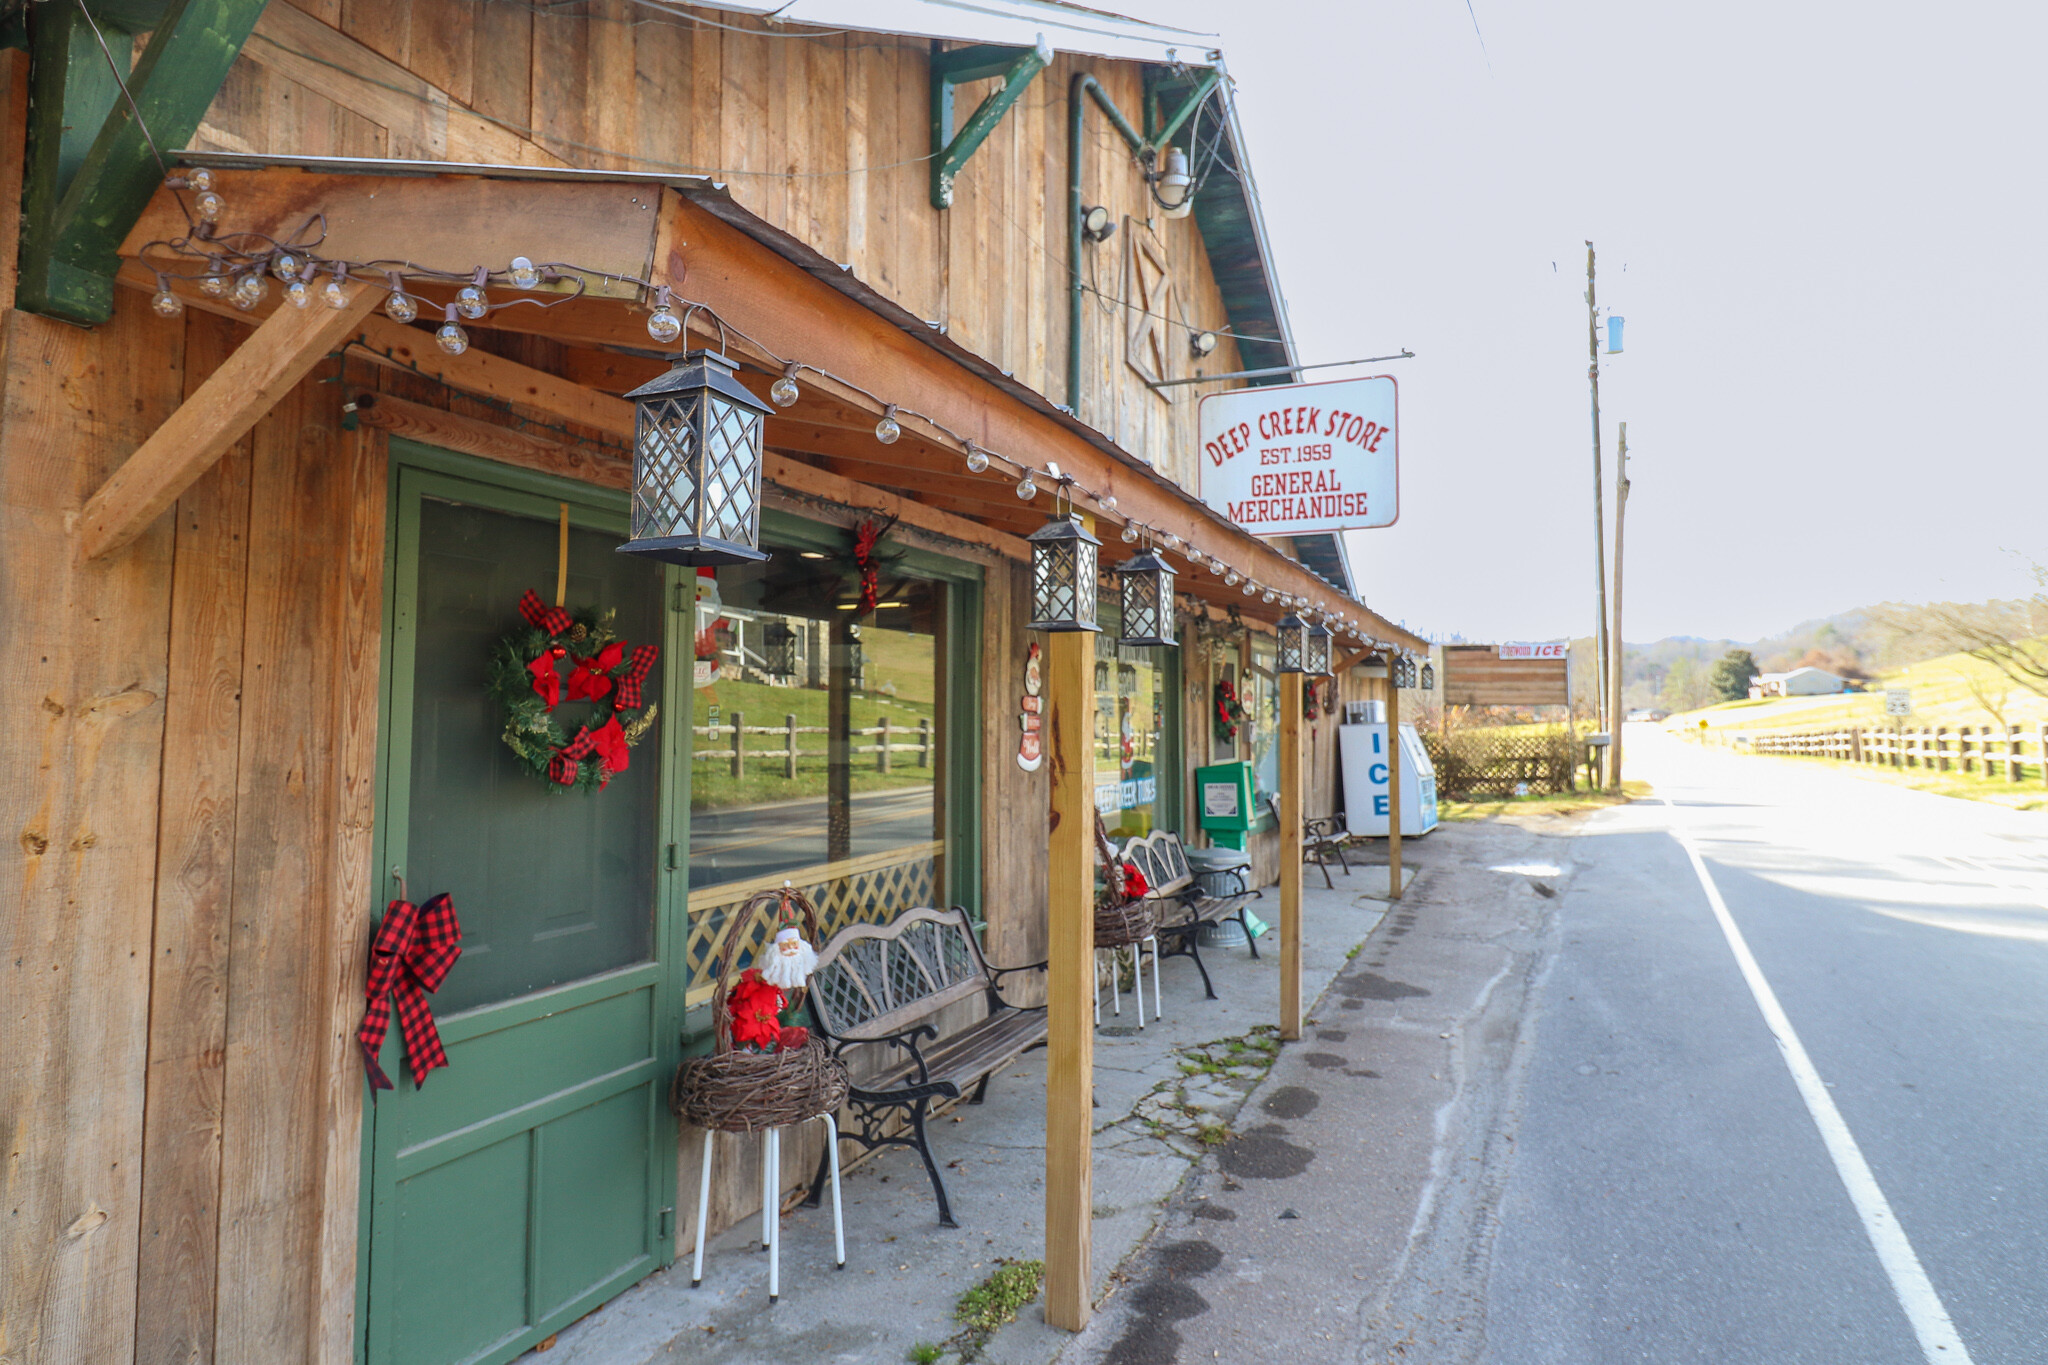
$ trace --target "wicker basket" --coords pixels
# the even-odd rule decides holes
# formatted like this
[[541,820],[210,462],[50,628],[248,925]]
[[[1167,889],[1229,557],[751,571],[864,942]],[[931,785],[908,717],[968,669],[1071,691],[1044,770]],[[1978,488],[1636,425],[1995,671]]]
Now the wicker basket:
[[1095,912],[1094,943],[1097,948],[1123,947],[1141,942],[1155,933],[1159,921],[1156,903],[1145,898],[1119,901],[1107,900],[1097,905]]
[[[755,894],[740,907],[727,925],[718,959],[717,984],[712,1001],[715,1033],[713,1054],[683,1060],[672,1079],[669,1096],[671,1109],[686,1122],[717,1131],[748,1133],[795,1124],[841,1108],[850,1089],[846,1068],[814,1035],[802,1049],[773,1053],[734,1051],[727,1002],[734,960],[743,928],[764,912],[780,918],[792,907],[801,910],[805,939],[815,945],[820,939],[816,910],[802,892],[786,889]],[[789,994],[789,1007],[800,1004],[804,994],[801,988]]]

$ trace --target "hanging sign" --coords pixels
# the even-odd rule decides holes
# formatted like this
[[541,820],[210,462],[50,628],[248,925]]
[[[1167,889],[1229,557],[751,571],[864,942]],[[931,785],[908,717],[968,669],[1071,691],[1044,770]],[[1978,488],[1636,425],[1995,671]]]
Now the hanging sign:
[[1551,642],[1505,642],[1498,645],[1498,658],[1505,660],[1562,660],[1568,658],[1569,643],[1564,641]]
[[1391,375],[1321,383],[1249,388],[1204,396],[1200,408],[1199,494],[1205,503],[1257,536],[1281,536],[1388,526],[1398,517],[1397,386]]

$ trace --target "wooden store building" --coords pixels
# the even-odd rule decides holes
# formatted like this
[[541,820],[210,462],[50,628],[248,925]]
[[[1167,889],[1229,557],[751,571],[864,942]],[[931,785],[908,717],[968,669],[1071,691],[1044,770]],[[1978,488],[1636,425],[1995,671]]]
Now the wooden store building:
[[[789,880],[817,901],[829,932],[919,906],[963,906],[992,961],[1051,962],[1050,1168],[1048,1315],[1073,1327],[1086,1315],[1088,984],[1093,815],[1115,840],[1166,828],[1205,844],[1190,774],[1212,762],[1249,765],[1255,874],[1299,885],[1298,835],[1283,826],[1334,802],[1332,705],[1371,686],[1350,666],[1423,646],[1362,605],[1335,536],[1256,540],[1196,497],[1197,398],[1297,364],[1227,76],[1203,38],[1043,0],[895,4],[878,32],[849,4],[684,6],[647,0],[0,0],[0,619],[6,631],[0,1013],[0,1360],[28,1364],[505,1361],[663,1265],[692,1237],[700,1135],[670,1114],[668,1077],[707,1036],[713,952],[742,900]],[[450,1064],[417,1087],[392,1021],[374,1105],[359,1039],[371,945],[389,906],[449,896],[463,951],[430,1003]],[[1147,548],[1172,568],[1169,644],[1132,645],[1114,570]],[[1280,667],[1275,626],[1292,613],[1335,634],[1336,686]],[[1048,525],[1102,542],[1061,605],[1032,560]],[[761,1200],[739,1157],[719,1167],[711,1222],[728,1225]],[[569,642],[561,671],[527,658],[532,632]],[[821,1148],[790,1144],[786,1181],[801,1184]]]

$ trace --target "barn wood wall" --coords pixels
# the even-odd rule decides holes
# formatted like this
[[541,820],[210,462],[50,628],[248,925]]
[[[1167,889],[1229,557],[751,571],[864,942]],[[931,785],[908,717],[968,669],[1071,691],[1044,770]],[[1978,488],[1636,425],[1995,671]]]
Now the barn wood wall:
[[[0,593],[14,646],[5,653],[15,695],[37,700],[8,722],[4,749],[18,775],[0,796],[10,837],[0,848],[22,913],[2,917],[0,1141],[11,1199],[0,1263],[34,1270],[0,1276],[0,1356],[35,1361],[269,1361],[346,1358],[354,1255],[359,1085],[343,1022],[360,996],[360,950],[367,919],[385,481],[380,439],[341,431],[330,385],[297,388],[129,550],[81,563],[70,524],[86,498],[241,340],[243,328],[197,313],[167,321],[125,299],[111,323],[91,333],[12,311],[5,316],[5,408],[0,410]],[[308,542],[336,547],[329,557],[305,557]]]
[[[929,41],[856,33],[811,38],[788,26],[768,36],[728,30],[765,27],[741,15],[707,12],[725,30],[668,18],[624,0],[594,0],[570,10],[467,0],[288,0],[266,12],[193,141],[200,148],[261,153],[437,159],[707,175],[727,183],[735,199],[1045,395],[1066,402],[1067,218],[1066,113],[1070,80],[1078,70],[1094,73],[1133,122],[1142,119],[1142,70],[1137,64],[1061,55],[1029,87],[958,177],[954,207],[942,212],[929,205]],[[1133,298],[1132,242],[1149,235],[1160,244],[1174,282],[1174,315],[1203,330],[1228,325],[1194,220],[1147,220],[1149,197],[1122,142],[1092,105],[1086,115],[1085,202],[1110,207],[1120,230],[1084,257],[1084,279],[1112,300]],[[1197,399],[1188,389],[1153,391],[1125,364],[1129,310],[1092,293],[1084,298],[1082,418],[1191,488],[1195,479]],[[1193,373],[1184,330],[1174,329],[1167,350],[1178,375]],[[1229,337],[1202,364],[1216,374],[1241,367]],[[959,87],[957,105],[964,119],[993,81]]]

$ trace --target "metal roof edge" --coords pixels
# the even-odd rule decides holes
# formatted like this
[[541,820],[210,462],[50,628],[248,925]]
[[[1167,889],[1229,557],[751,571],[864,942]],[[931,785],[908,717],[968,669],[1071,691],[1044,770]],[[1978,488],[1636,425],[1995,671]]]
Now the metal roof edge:
[[1267,285],[1267,291],[1287,365],[1299,364],[1299,359],[1284,296],[1279,284],[1268,232],[1235,96],[1236,88],[1222,53],[1218,51],[1214,58],[1215,67],[1224,74],[1219,86],[1223,96],[1223,105],[1248,212]]

